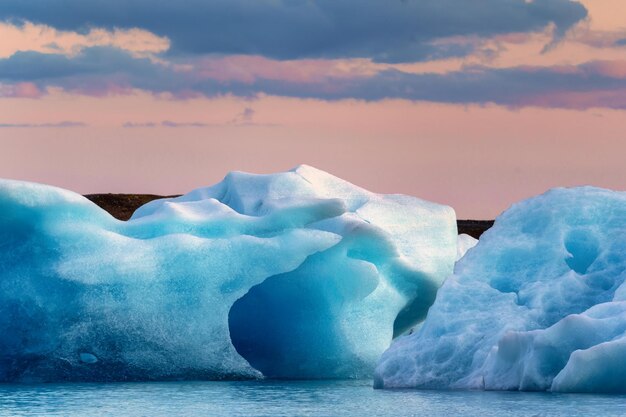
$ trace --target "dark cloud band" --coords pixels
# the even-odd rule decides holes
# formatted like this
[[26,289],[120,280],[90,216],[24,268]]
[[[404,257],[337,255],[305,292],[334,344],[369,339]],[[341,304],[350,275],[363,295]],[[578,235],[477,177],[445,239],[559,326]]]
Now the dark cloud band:
[[[247,82],[233,80],[225,81],[211,78],[192,71],[178,71],[167,65],[156,63],[144,58],[136,58],[118,49],[97,47],[87,49],[73,57],[32,52],[16,54],[9,58],[0,60],[0,81],[9,84],[31,82],[43,90],[52,86],[84,94],[103,94],[131,89],[138,89],[155,93],[169,93],[182,98],[197,95],[211,97],[228,94],[245,97],[254,97],[259,94],[289,97],[329,100],[355,99],[372,101],[388,99],[400,99],[449,103],[493,103],[506,106],[594,107],[626,108],[626,95],[620,93],[626,90],[626,64],[617,62],[594,62],[578,66],[558,67],[519,67],[500,69],[477,67],[444,74],[416,74],[393,70],[382,71],[370,76],[356,75],[352,77],[325,78],[321,81],[300,82],[259,78]],[[578,100],[568,101],[567,97],[574,97]]]
[[568,0],[277,0],[63,0],[1,0],[0,5],[0,19],[16,22],[30,21],[50,25],[59,29],[84,31],[92,27],[117,28],[142,28],[172,40],[171,54],[255,54],[277,59],[365,57],[382,62],[412,62],[471,53],[472,48],[465,44],[435,45],[434,40],[456,36],[473,36],[484,37],[513,32],[531,32],[541,30],[550,24],[555,25],[557,37],[588,14],[580,3]]

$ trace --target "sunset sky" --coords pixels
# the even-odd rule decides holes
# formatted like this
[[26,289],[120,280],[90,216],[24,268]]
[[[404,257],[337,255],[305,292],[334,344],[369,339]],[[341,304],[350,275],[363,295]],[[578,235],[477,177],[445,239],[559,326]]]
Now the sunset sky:
[[0,5],[0,177],[42,182],[84,193],[108,192],[181,193],[219,181],[228,171],[277,172],[307,163],[376,192],[409,194],[453,206],[460,218],[492,218],[516,201],[554,187],[590,184],[624,191],[626,183],[626,0],[211,0],[1,0]]

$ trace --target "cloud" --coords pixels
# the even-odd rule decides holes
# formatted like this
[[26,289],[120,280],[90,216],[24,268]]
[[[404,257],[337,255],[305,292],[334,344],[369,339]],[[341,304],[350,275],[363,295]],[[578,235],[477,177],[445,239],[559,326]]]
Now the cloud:
[[132,88],[155,92],[164,91],[176,91],[183,92],[183,88],[176,85],[181,77],[173,70],[163,65],[155,63],[147,58],[134,57],[131,53],[116,48],[106,47],[92,47],[83,50],[74,56],[67,56],[63,54],[49,54],[30,51],[18,52],[8,58],[0,59],[0,81],[8,84],[29,83],[41,91],[51,86],[57,86],[67,90],[95,96],[128,92]]
[[67,55],[72,55],[87,47],[100,46],[106,46],[115,47],[133,52],[135,56],[147,56],[166,51],[169,47],[169,41],[164,38],[160,38],[146,31],[135,29],[115,29],[109,30],[92,28],[84,33],[80,33],[69,31],[62,31],[40,24],[36,25],[28,22],[20,26],[0,22],[0,57],[8,57],[19,51],[31,51],[53,53],[61,53]]
[[155,122],[143,122],[139,123],[131,122],[127,122],[122,125],[125,128],[151,128],[158,127],[177,128],[200,127],[207,127],[212,125],[206,123],[200,122],[176,122],[168,120],[165,120],[157,123]]
[[87,126],[84,122],[68,121],[61,121],[63,122],[49,123],[0,123],[0,128],[68,128],[83,127]]
[[[258,77],[229,80],[217,79],[192,69],[181,70],[174,66],[153,62],[148,59],[133,57],[126,52],[110,48],[89,48],[74,57],[29,52],[16,54],[9,58],[0,61],[0,81],[10,84],[31,83],[41,92],[50,87],[59,87],[75,93],[94,95],[127,93],[137,89],[159,94],[166,93],[174,98],[209,97],[228,95],[253,98],[261,94],[279,96],[328,100],[354,99],[370,101],[397,99],[463,104],[494,104],[513,107],[528,106],[583,108],[591,107],[626,108],[626,96],[622,99],[614,93],[626,91],[626,61],[594,61],[579,65],[555,66],[522,66],[507,68],[467,67],[462,70],[444,73],[412,73],[389,68],[370,73],[357,71],[353,76],[342,75],[338,77],[312,78],[305,81]],[[251,123],[255,112],[250,107],[235,117],[232,123]],[[173,127],[193,127],[194,123],[184,123],[163,121],[160,126]],[[205,125],[197,122],[196,127]]]
[[231,122],[231,124],[236,125],[248,125],[253,124],[253,119],[255,112],[251,107],[247,107],[243,109],[243,111],[236,115],[234,119]]
[[324,0],[189,0],[174,2],[169,0],[4,0],[0,4],[0,19],[14,23],[31,22],[48,25],[60,30],[88,33],[92,28],[115,29],[140,29],[171,40],[171,54],[227,54],[260,55],[279,60],[309,58],[369,58],[381,62],[410,62],[471,54],[473,45],[465,43],[436,43],[441,39],[466,36],[486,37],[517,32],[537,32],[553,24],[557,39],[588,14],[583,4],[569,0],[354,0],[350,1]]
[[149,122],[126,122],[121,126],[125,128],[194,128],[217,127],[280,127],[281,125],[273,123],[259,123],[254,120],[255,111],[250,107],[245,107],[242,111],[236,114],[234,118],[226,121],[209,123],[201,122],[179,122],[167,120],[159,122],[147,121]]
[[161,122],[161,126],[166,127],[174,128],[185,127],[206,127],[210,125],[202,122],[175,122],[167,120],[166,120]]
[[152,128],[157,127],[161,124],[153,122],[152,122],[127,122],[122,125],[122,127],[127,128]]
[[587,20],[573,27],[567,34],[567,41],[583,44],[593,48],[602,49],[621,46],[625,42],[626,30],[622,29],[616,30],[604,30],[592,29],[590,26],[590,22]]
[[20,82],[8,85],[0,83],[0,98],[4,97],[9,98],[28,98],[33,99],[40,98],[45,95],[45,91],[42,91],[38,86],[31,82]]

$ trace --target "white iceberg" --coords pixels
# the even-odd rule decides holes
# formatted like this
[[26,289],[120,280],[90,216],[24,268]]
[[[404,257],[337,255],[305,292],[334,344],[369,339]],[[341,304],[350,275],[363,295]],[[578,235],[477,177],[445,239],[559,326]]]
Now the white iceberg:
[[55,187],[1,179],[0,185],[0,381],[135,380],[238,378],[265,376],[287,378],[345,378],[371,375],[378,357],[388,346],[394,333],[400,334],[424,318],[440,284],[452,271],[456,253],[456,223],[453,209],[407,196],[374,194],[313,168],[303,165],[292,171],[270,175],[232,173],[216,186],[197,190],[179,198],[155,201],[139,209],[129,222],[118,221],[82,196]]
[[457,240],[457,253],[456,260],[459,261],[467,252],[470,249],[477,245],[478,241],[479,240],[467,234],[459,234]]
[[480,242],[455,265],[455,274],[444,283],[424,323],[417,333],[397,339],[382,357],[376,370],[374,386],[389,388],[408,387],[438,389],[539,390],[577,392],[626,392],[626,226],[626,193],[587,187],[570,189],[554,189],[542,195],[517,204],[500,216],[493,227],[481,236]]

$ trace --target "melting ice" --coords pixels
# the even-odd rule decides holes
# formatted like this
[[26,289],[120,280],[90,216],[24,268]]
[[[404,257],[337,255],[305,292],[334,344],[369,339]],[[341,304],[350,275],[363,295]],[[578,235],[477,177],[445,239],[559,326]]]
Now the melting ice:
[[407,387],[442,389],[539,390],[577,392],[626,392],[626,386],[626,212],[626,193],[587,187],[571,189],[554,189],[545,194],[517,204],[500,216],[493,227],[481,236],[480,242],[455,265],[455,274],[444,283],[422,327],[415,334],[398,338],[383,356],[376,370],[375,386],[388,388]]
[[143,380],[190,378],[240,378],[264,376],[288,378],[356,377],[370,375],[378,358],[393,338],[423,319],[441,283],[452,271],[457,252],[455,214],[451,208],[402,195],[376,195],[307,165],[289,172],[270,175],[231,173],[219,184],[173,199],[155,201],[139,209],[129,222],[120,222],[78,194],[48,186],[3,179],[0,184],[0,381]]

